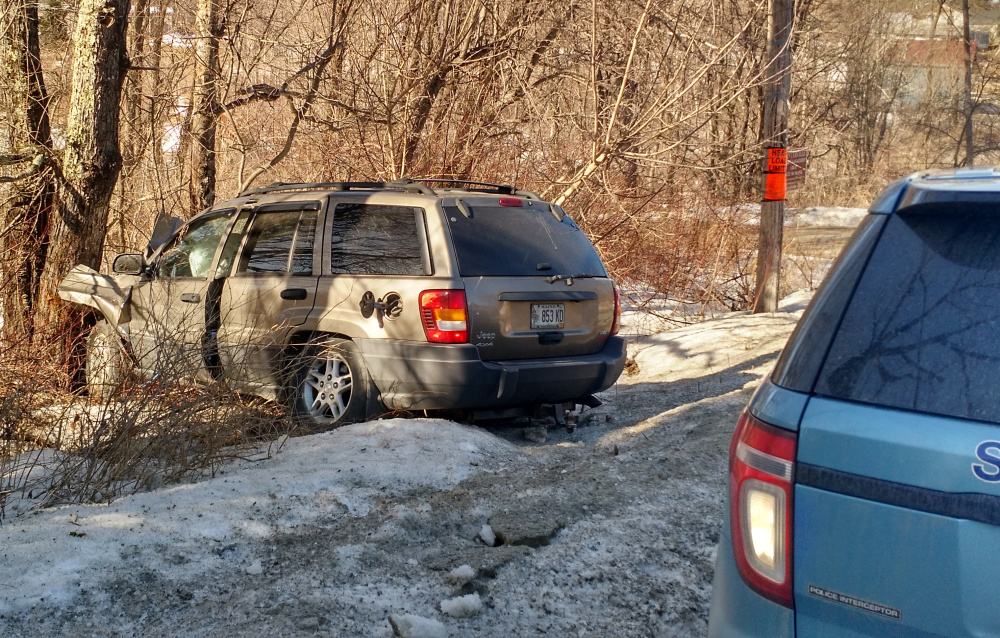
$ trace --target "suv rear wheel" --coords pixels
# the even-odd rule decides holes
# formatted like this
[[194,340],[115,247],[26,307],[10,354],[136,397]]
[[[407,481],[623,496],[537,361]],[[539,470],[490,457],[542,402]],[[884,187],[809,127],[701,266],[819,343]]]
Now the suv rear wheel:
[[303,362],[295,379],[295,385],[293,393],[293,412],[315,428],[322,429],[365,420],[367,416],[367,405],[371,387],[367,371],[359,350],[353,342],[347,339],[329,338],[320,343],[308,346],[303,353]]

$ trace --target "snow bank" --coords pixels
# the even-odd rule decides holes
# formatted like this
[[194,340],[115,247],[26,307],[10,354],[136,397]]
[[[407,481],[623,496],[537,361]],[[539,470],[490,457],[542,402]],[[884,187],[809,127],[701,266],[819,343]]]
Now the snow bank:
[[[516,448],[478,428],[438,419],[393,419],[346,426],[327,433],[288,440],[272,457],[227,467],[214,478],[127,497],[108,505],[68,506],[34,512],[26,511],[35,501],[10,497],[7,503],[8,518],[0,529],[0,557],[6,574],[18,574],[16,585],[0,589],[0,615],[40,603],[63,605],[103,576],[105,569],[127,557],[159,562],[168,575],[183,576],[226,564],[226,552],[237,552],[241,542],[267,538],[324,516],[366,516],[374,499],[419,488],[447,489],[486,467],[515,462],[521,457]],[[252,577],[266,571],[259,559],[246,556],[241,569]]]

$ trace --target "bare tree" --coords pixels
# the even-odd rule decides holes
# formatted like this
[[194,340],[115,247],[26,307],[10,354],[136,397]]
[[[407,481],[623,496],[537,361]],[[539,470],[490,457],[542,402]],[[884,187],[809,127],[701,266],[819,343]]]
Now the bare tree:
[[62,303],[57,296],[56,287],[68,271],[78,263],[95,268],[100,266],[111,198],[122,162],[119,146],[119,111],[122,86],[129,65],[125,47],[129,0],[84,0],[79,7],[73,44],[74,54],[72,92],[66,130],[66,148],[63,156],[56,213],[51,220],[50,247],[43,271],[35,325],[42,338],[51,339],[56,335],[64,335],[63,339],[53,344],[62,359],[68,357],[83,328],[80,311]]
[[191,129],[192,143],[192,176],[191,199],[193,211],[199,211],[211,206],[215,202],[216,182],[216,139],[217,119],[221,111],[219,104],[220,85],[222,81],[219,54],[220,40],[225,28],[224,11],[220,0],[199,0],[196,20],[197,32],[194,103]]
[[37,4],[29,0],[4,0],[0,14],[0,82],[5,88],[1,98],[5,125],[0,131],[0,151],[12,165],[32,167],[4,180],[11,184],[2,193],[4,200],[0,206],[0,284],[6,293],[2,302],[4,330],[8,336],[21,341],[30,341],[33,315],[46,248],[48,220],[54,194],[50,169],[44,167],[50,162],[51,133],[48,112],[48,97],[42,73]]

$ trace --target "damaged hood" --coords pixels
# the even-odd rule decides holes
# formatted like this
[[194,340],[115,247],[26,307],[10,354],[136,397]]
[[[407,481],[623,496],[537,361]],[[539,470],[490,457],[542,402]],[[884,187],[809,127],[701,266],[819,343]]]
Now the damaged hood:
[[130,317],[128,306],[132,292],[132,285],[123,287],[113,278],[84,265],[76,265],[60,283],[57,289],[60,298],[65,301],[92,307],[98,309],[113,327],[129,321]]

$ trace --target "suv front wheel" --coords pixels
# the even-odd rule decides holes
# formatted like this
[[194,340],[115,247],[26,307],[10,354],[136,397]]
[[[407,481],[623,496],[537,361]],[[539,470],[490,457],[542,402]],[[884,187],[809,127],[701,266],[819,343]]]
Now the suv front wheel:
[[366,420],[368,397],[371,390],[367,371],[360,352],[355,344],[348,339],[330,338],[320,343],[308,346],[302,354],[303,361],[295,380],[293,396],[293,413],[318,430]]
[[91,330],[87,340],[87,357],[85,365],[85,372],[87,392],[91,397],[99,399],[108,399],[118,390],[125,378],[128,366],[122,339],[114,328],[106,320],[100,320]]

